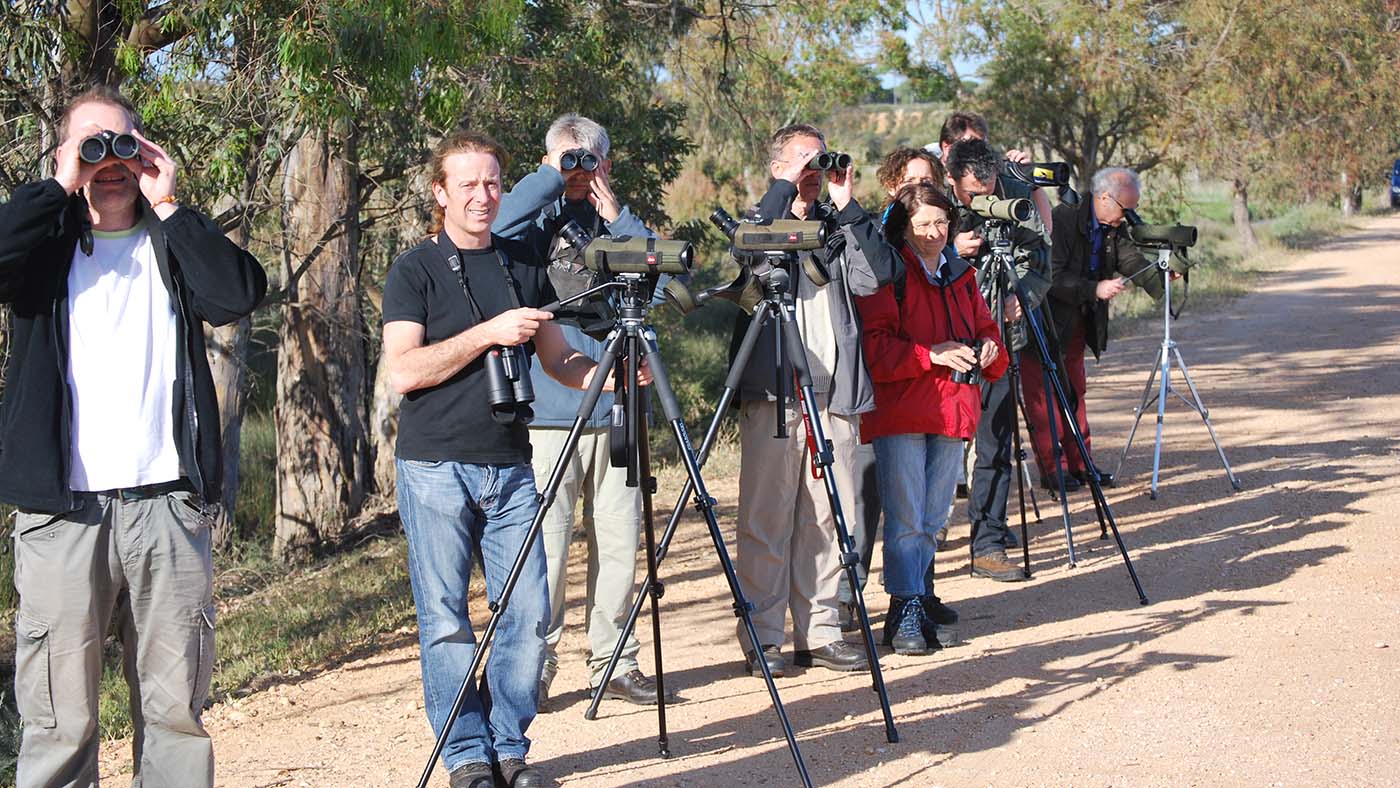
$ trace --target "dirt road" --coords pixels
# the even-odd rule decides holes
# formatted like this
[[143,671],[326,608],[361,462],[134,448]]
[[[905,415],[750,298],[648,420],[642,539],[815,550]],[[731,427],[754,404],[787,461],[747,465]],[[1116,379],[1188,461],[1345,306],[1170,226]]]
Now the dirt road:
[[[1032,526],[1033,581],[1010,586],[966,577],[966,517],[959,516],[950,548],[939,556],[938,593],[961,611],[963,644],[924,658],[887,656],[882,659],[902,741],[886,743],[869,677],[809,669],[777,682],[815,784],[844,786],[1288,786],[1400,784],[1400,491],[1400,442],[1400,218],[1390,216],[1295,262],[1219,315],[1187,312],[1174,329],[1244,490],[1232,493],[1200,420],[1177,401],[1169,403],[1160,498],[1147,499],[1153,419],[1147,418],[1110,501],[1152,604],[1139,606],[1119,555],[1098,536],[1089,495],[1071,496],[1080,566],[1070,570],[1056,511],[1044,500],[1045,523]],[[567,786],[798,785],[763,683],[742,675],[728,595],[700,523],[690,521],[665,567],[664,630],[669,681],[688,701],[670,708],[671,760],[656,758],[655,712],[610,700],[596,722],[586,722],[580,566],[576,566],[556,697],[531,728],[533,761]],[[206,718],[215,739],[221,786],[412,786],[431,744],[421,705],[416,646],[406,636],[402,647],[212,710]],[[1148,323],[1139,335],[1112,343],[1102,363],[1091,369],[1090,416],[1100,465],[1114,468],[1157,345],[1159,325]],[[715,473],[711,483],[731,527],[737,485],[733,473]],[[888,601],[873,580],[870,605],[878,625]],[[650,674],[650,634],[644,634],[644,666]],[[674,500],[674,484],[659,499]]]

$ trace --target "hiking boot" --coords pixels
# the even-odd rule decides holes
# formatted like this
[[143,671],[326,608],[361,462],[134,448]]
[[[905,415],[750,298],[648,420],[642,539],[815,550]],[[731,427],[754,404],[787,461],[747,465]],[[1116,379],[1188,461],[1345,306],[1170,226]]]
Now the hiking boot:
[[[890,646],[897,655],[926,655],[938,646],[931,647],[925,635],[925,620],[922,605],[918,597],[907,599],[897,599],[898,611],[892,604],[891,617],[886,624],[886,644]],[[895,622],[894,627],[889,626],[891,619]]]
[[[775,678],[784,676],[786,665],[779,646],[773,645],[762,646],[762,655],[768,666],[770,674]],[[757,663],[755,654],[750,651],[745,651],[746,670],[750,676],[762,676],[762,671]]]
[[[1057,477],[1053,475],[1049,475],[1041,477],[1041,485],[1049,494],[1052,500],[1059,501],[1059,482]],[[1080,482],[1072,475],[1066,474],[1064,480],[1065,490],[1066,494],[1078,491],[1082,486]]]
[[958,622],[959,616],[956,610],[942,603],[936,595],[930,594],[920,598],[925,617],[933,623],[942,626],[952,626]]
[[[658,696],[656,682],[638,669],[634,669],[609,681],[603,695],[603,699],[619,699],[638,705],[656,705]],[[667,692],[667,701],[671,702],[675,697],[674,692]]]
[[841,672],[861,671],[870,668],[864,651],[843,640],[838,640],[817,649],[795,651],[794,664],[804,667],[822,667]]
[[972,575],[978,577],[984,577],[1000,582],[1019,582],[1026,579],[1021,565],[1011,562],[1005,552],[999,550],[974,557],[972,561]]

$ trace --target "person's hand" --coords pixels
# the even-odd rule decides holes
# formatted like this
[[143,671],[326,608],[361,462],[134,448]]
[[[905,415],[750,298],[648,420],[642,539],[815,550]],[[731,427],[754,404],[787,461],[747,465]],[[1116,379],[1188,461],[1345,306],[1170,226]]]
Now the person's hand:
[[1030,153],[1017,149],[1012,149],[1005,152],[1005,158],[1017,164],[1029,164],[1033,162],[1033,158]]
[[521,345],[532,339],[542,323],[554,319],[552,313],[528,307],[509,310],[494,317],[480,325],[484,338],[490,345],[511,346]]
[[853,195],[854,175],[854,164],[842,171],[832,170],[827,172],[828,186],[828,193],[838,211],[845,209],[852,199]]
[[985,241],[976,231],[968,231],[954,235],[954,243],[958,255],[964,259],[971,259],[976,257],[980,254]]
[[1097,299],[1104,300],[1110,300],[1122,292],[1126,286],[1126,282],[1122,277],[1118,278],[1100,281],[1097,285],[1095,291]]
[[176,211],[176,206],[167,199],[174,197],[177,166],[171,157],[160,147],[143,136],[140,132],[133,130],[132,134],[140,144],[141,148],[138,160],[141,165],[141,170],[138,174],[138,181],[142,194],[151,205],[155,206],[156,213],[163,220]]
[[621,213],[621,205],[611,188],[609,180],[610,172],[610,162],[603,162],[595,172],[590,185],[590,191],[587,198],[604,222],[611,223],[617,220]]
[[1004,298],[1002,305],[1002,317],[1004,322],[1016,322],[1022,318],[1023,313],[1019,299],[1014,295],[1009,295]]
[[994,361],[998,357],[1000,350],[996,342],[989,338],[982,340],[979,356],[979,366],[985,368]]
[[[652,384],[653,378],[645,357],[640,362],[637,377],[638,386],[648,386]],[[602,391],[607,392],[614,392],[616,388],[616,380],[609,370],[604,370],[608,377],[603,386]],[[592,381],[593,375],[599,374],[599,369],[596,364],[585,377],[582,388],[587,389]]]
[[1182,274],[1175,270],[1169,270],[1168,275],[1169,279],[1173,281],[1178,280],[1182,278]]
[[796,185],[802,178],[806,170],[806,164],[822,151],[818,147],[805,151],[800,151],[790,160],[783,163],[777,174],[778,179],[785,180]]
[[948,341],[929,347],[930,361],[935,364],[947,367],[959,372],[964,372],[972,369],[978,358],[972,348],[961,342],[953,341]]
[[90,165],[79,157],[79,148],[84,138],[102,133],[102,127],[95,123],[88,123],[70,130],[70,135],[55,151],[56,164],[54,178],[65,190],[67,194],[72,195],[89,183],[98,170],[110,163],[105,161]]
[[544,163],[549,165],[562,174],[561,158],[564,153],[577,147],[570,144],[547,151]]

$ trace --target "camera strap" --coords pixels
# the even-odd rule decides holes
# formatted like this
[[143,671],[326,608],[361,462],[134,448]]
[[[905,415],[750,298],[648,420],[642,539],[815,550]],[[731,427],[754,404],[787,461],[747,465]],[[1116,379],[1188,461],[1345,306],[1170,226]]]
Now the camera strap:
[[[439,232],[436,245],[440,255],[458,279],[473,315],[476,325],[486,321],[483,311],[471,291],[463,262],[459,251],[444,229]],[[513,308],[521,308],[521,303],[509,270],[509,264],[503,252],[494,248],[494,256],[504,277],[507,293]]]
[[[818,460],[818,446],[810,417],[806,409],[801,407],[800,401],[798,405],[802,416],[809,456],[810,469],[814,479],[820,480],[824,478],[824,471]],[[800,392],[800,377],[794,371],[794,390]]]

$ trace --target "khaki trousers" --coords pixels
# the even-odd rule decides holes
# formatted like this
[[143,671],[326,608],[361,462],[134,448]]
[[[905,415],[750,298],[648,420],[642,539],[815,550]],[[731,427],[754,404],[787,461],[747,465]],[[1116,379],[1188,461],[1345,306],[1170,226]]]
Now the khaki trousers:
[[[620,635],[630,609],[635,582],[641,511],[640,489],[626,487],[626,469],[610,467],[608,429],[600,428],[582,432],[577,450],[567,461],[559,491],[542,524],[550,598],[551,620],[546,635],[546,661],[557,665],[556,649],[563,630],[566,571],[577,502],[583,499],[583,521],[588,541],[585,615],[590,651],[588,659],[591,685],[597,684]],[[530,428],[534,472],[538,488],[543,490],[568,438],[568,428]],[[626,642],[614,676],[621,676],[638,667],[639,641],[633,636]]]
[[[834,521],[823,480],[812,477],[805,427],[795,402],[786,410],[787,439],[775,439],[775,405],[770,402],[744,402],[740,412],[741,462],[736,565],[742,591],[754,608],[752,618],[762,645],[782,645],[785,641],[785,622],[788,612],[792,615],[794,647],[800,650],[817,649],[841,639],[838,605],[842,576]],[[857,418],[830,414],[825,395],[818,395],[819,410],[827,438],[832,441],[834,452],[833,472],[849,530],[855,521],[856,482],[854,471],[859,440]],[[739,639],[746,652],[753,650],[740,620]]]
[[16,700],[23,724],[16,776],[16,788],[91,788],[98,781],[98,700],[104,639],[115,612],[134,727],[134,786],[141,788],[194,788],[213,785],[213,746],[199,719],[209,690],[214,654],[210,517],[194,494],[180,492],[127,501],[101,494],[80,494],[80,508],[60,515],[19,512],[15,527],[15,584],[21,598],[16,623]]

